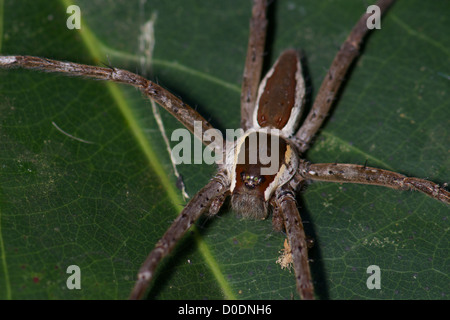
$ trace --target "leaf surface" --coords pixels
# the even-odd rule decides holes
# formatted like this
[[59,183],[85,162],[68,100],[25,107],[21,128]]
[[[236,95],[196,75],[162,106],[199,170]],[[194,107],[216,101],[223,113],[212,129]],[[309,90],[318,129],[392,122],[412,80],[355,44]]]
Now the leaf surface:
[[[17,69],[0,71],[0,299],[123,299],[128,296],[141,263],[184,205],[161,134],[152,115],[150,102],[133,88],[84,79]],[[178,0],[166,1],[3,1],[0,42],[1,54],[25,54],[89,64],[110,65],[145,74],[185,100],[221,131],[239,127],[239,92],[247,41],[251,2]],[[447,34],[449,4],[445,2],[399,1],[368,39],[328,120],[306,157],[313,162],[340,162],[365,164],[443,183],[450,181],[450,133],[449,92],[450,40]],[[379,187],[314,183],[298,198],[307,233],[315,239],[311,265],[318,299],[441,299],[449,296],[449,207],[418,193],[396,191]],[[297,299],[294,274],[276,264],[285,236],[272,230],[271,221],[244,221],[225,208],[216,219],[202,220],[160,267],[148,297],[160,299]],[[310,88],[308,108],[340,45],[366,7],[360,1],[280,1],[271,7],[266,71],[285,48],[301,49],[305,57],[305,73]],[[179,165],[189,195],[195,194],[216,171],[211,165]],[[141,27],[152,18],[154,22],[155,43],[151,69],[142,66]],[[66,7],[72,3],[80,7],[83,21],[81,30],[68,30]],[[71,265],[80,266],[82,290],[68,290],[66,268]],[[368,266],[377,264],[381,271],[381,290],[369,290],[366,285]],[[163,110],[162,115],[168,137],[180,125]]]

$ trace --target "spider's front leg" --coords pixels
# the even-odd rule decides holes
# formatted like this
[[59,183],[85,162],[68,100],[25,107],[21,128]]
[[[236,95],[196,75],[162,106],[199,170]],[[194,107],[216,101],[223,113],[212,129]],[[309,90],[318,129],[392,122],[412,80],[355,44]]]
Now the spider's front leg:
[[163,236],[158,242],[141,267],[138,274],[138,279],[130,295],[130,299],[140,299],[144,294],[152,279],[156,269],[162,259],[172,251],[176,244],[201,215],[209,210],[209,214],[213,215],[217,213],[224,201],[229,190],[229,181],[227,177],[223,172],[219,172],[210,182],[193,197]]
[[283,222],[285,230],[286,231],[293,259],[295,276],[296,276],[297,290],[303,300],[310,300],[314,299],[314,289],[309,266],[308,253],[308,245],[301,218],[298,210],[293,188],[288,183],[276,191],[274,203],[275,207]]

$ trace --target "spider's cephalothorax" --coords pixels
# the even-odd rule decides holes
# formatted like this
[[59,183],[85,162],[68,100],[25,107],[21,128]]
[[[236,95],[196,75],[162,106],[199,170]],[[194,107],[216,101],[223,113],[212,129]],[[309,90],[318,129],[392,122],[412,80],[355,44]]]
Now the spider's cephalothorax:
[[299,160],[296,150],[289,140],[298,122],[304,100],[305,88],[299,56],[295,50],[286,50],[280,56],[275,64],[269,71],[260,84],[257,101],[253,118],[253,126],[239,138],[227,158],[228,162],[227,169],[230,180],[231,203],[234,211],[243,217],[254,219],[265,219],[269,212],[269,201],[277,188],[290,181],[295,174],[298,167]]
[[230,170],[231,183],[230,190],[232,195],[231,200],[232,207],[235,212],[245,218],[256,219],[265,219],[269,212],[268,202],[278,187],[288,182],[294,175],[298,166],[298,158],[292,147],[285,138],[275,133],[268,133],[262,129],[255,131],[250,131],[241,138],[236,145],[234,162]]

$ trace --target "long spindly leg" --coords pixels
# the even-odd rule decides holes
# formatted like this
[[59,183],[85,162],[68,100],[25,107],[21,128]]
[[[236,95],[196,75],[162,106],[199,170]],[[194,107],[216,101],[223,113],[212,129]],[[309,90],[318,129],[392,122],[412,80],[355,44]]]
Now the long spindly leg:
[[[360,18],[343,44],[334,59],[328,72],[323,81],[313,105],[307,117],[300,128],[297,132],[294,139],[300,152],[303,153],[308,149],[314,136],[320,128],[328,113],[337,95],[346,75],[347,71],[359,54],[359,50],[363,40],[370,30],[366,24],[368,17],[372,14],[366,13]],[[376,4],[380,9],[381,14],[384,14],[388,8],[395,0],[379,0]]]
[[221,206],[229,189],[227,179],[222,173],[218,173],[208,184],[195,195],[172,224],[147,257],[140,269],[138,274],[138,278],[130,295],[130,299],[141,299],[152,279],[156,269],[161,260],[170,253],[181,238],[192,225],[201,215],[207,211],[211,214],[217,213]]
[[252,16],[250,23],[250,32],[242,83],[241,98],[241,128],[247,130],[253,126],[253,113],[257,97],[257,92],[261,76],[263,61],[263,57],[266,34],[267,24],[266,14],[267,0],[253,0]]
[[352,164],[325,163],[321,164],[309,164],[305,162],[301,167],[299,172],[302,177],[309,180],[327,181],[329,182],[348,183],[369,184],[382,186],[400,190],[415,190],[424,193],[429,196],[446,204],[450,204],[450,192],[438,184],[434,182],[418,178],[405,176],[398,173],[386,170],[358,165]]
[[[128,71],[111,67],[102,67],[79,64],[71,62],[66,62],[30,56],[0,56],[0,68],[13,68],[18,67],[26,69],[36,69],[42,71],[49,72],[62,73],[71,76],[80,76],[102,80],[106,80],[131,85],[141,90],[146,96],[155,101],[168,111],[189,130],[193,133],[198,135],[200,140],[207,144],[210,142],[202,139],[204,132],[213,127],[197,112],[178,98],[157,84],[138,75]],[[202,124],[200,130],[194,130],[196,121]]]
[[298,210],[293,191],[289,186],[286,185],[277,191],[275,203],[276,203],[276,209],[281,215],[288,238],[294,264],[294,270],[296,278],[297,291],[302,299],[309,300],[314,299],[314,289],[309,266],[308,253],[308,247],[302,221]]

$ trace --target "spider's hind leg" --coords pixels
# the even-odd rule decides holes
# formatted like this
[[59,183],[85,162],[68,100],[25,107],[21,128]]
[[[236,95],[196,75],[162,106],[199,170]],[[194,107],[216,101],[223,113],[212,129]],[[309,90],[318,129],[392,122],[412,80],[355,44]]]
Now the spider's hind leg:
[[243,75],[241,95],[241,127],[246,130],[254,126],[252,118],[257,96],[257,92],[262,70],[267,24],[268,24],[266,15],[267,5],[267,0],[253,0],[252,17],[250,23],[250,32],[247,51],[245,66]]
[[[315,136],[330,112],[330,109],[336,98],[339,92],[350,67],[358,57],[362,43],[364,39],[370,30],[367,26],[367,19],[372,15],[366,12],[358,21],[336,55],[329,70],[320,87],[312,107],[308,115],[302,125],[293,138],[300,152],[305,153],[309,148]],[[395,0],[379,0],[376,4],[380,9],[381,14],[385,13]]]

